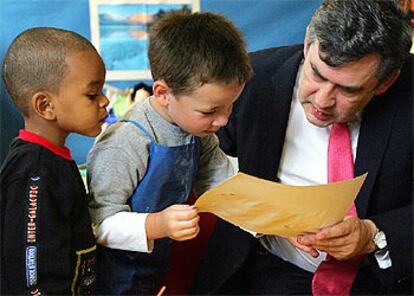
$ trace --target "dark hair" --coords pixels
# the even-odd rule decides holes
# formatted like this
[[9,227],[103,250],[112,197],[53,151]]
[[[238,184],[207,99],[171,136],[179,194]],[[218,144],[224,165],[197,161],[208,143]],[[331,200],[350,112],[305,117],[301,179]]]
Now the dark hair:
[[152,86],[147,84],[143,82],[140,82],[135,85],[131,94],[131,100],[134,101],[135,101],[135,98],[137,91],[142,89],[149,93],[149,95],[153,95],[153,93]]
[[395,70],[401,68],[409,53],[412,44],[407,14],[401,8],[395,0],[325,0],[313,17],[309,28],[308,47],[316,40],[319,42],[319,49],[324,55],[319,57],[329,65],[335,67],[349,62],[358,60],[368,54],[379,54],[381,60],[376,75],[379,85]]
[[153,80],[164,80],[176,95],[181,94],[189,94],[196,88],[206,83],[219,82],[228,83],[237,82],[241,84],[246,82],[252,75],[252,70],[246,50],[242,34],[233,24],[222,16],[211,13],[170,12],[163,16],[151,27],[149,49],[148,53]]
[[8,50],[4,59],[2,70],[2,77],[6,88],[18,109],[26,116],[28,116],[28,99],[35,93],[39,91],[49,91],[58,92],[62,81],[66,75],[69,69],[66,60],[67,53],[88,50],[96,50],[92,44],[86,39],[77,33],[61,29],[48,27],[38,27],[26,30],[17,36],[13,41]]

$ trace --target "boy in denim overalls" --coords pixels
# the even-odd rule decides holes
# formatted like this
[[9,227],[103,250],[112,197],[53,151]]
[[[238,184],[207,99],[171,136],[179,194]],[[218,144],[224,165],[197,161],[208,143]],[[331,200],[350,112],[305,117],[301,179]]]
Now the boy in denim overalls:
[[90,209],[98,242],[98,293],[147,295],[156,293],[162,278],[169,269],[172,240],[182,241],[194,238],[199,233],[197,209],[186,204],[189,195],[193,189],[199,195],[233,174],[233,169],[228,159],[218,146],[218,140],[215,134],[219,128],[227,124],[234,103],[241,93],[245,83],[251,76],[252,72],[241,33],[234,25],[223,17],[210,13],[175,13],[165,15],[151,28],[149,50],[154,95],[148,98],[142,103],[134,105],[120,121],[109,128],[98,141],[90,153],[88,159],[89,186],[92,199]]

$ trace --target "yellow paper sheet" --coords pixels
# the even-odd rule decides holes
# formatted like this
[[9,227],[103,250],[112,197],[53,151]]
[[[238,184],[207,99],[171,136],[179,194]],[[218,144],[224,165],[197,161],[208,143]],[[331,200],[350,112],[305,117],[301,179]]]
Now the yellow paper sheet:
[[251,231],[259,233],[289,236],[295,236],[300,234],[314,232],[323,227],[337,223],[343,219],[354,201],[368,173],[353,179],[324,185],[308,186],[297,186],[285,185],[251,176],[243,173],[239,173],[201,195],[195,204],[200,212],[211,212],[224,220]]

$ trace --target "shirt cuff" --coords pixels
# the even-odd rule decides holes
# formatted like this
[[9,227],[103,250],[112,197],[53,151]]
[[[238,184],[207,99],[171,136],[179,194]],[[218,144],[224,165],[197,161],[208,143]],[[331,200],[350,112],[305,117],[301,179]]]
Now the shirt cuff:
[[391,267],[392,266],[392,262],[391,258],[389,254],[389,250],[385,249],[383,250],[379,250],[374,253],[374,255],[376,259],[380,269],[386,269]]
[[96,239],[98,243],[109,248],[131,251],[150,253],[152,252],[154,245],[153,240],[148,240],[146,235],[145,222],[148,215],[147,213],[124,212],[119,212],[107,218],[101,223],[99,225],[93,224],[93,228]]
[[263,236],[263,234],[262,233],[258,233],[253,231],[251,231],[243,227],[239,226],[237,226],[241,229],[246,232],[247,232],[256,238],[259,238]]

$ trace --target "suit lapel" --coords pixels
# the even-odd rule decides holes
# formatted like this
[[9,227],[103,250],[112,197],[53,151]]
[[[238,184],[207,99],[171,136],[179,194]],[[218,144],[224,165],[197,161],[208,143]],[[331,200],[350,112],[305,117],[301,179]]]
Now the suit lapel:
[[369,204],[369,197],[371,195],[383,157],[389,139],[396,110],[394,105],[386,104],[388,97],[384,96],[374,98],[368,106],[364,109],[359,136],[355,166],[355,176],[368,172],[368,176],[356,200],[356,205],[358,212],[358,216],[363,218],[366,217]]
[[279,167],[283,146],[290,110],[293,90],[299,65],[303,56],[303,52],[301,49],[285,62],[274,74],[271,79],[271,87],[269,91],[271,106],[268,106],[272,109],[267,113],[273,115],[269,122],[269,126],[264,129],[263,140],[260,145],[263,145],[259,151],[266,151],[265,156],[260,158],[266,161],[266,163],[260,164],[261,169],[266,168],[264,178],[271,180],[278,180],[277,173]]

